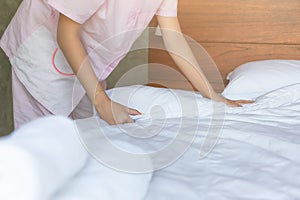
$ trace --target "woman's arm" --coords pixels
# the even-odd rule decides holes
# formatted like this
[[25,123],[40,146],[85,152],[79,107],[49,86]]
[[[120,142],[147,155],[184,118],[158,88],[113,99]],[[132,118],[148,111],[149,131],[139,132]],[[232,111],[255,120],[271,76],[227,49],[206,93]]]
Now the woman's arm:
[[125,123],[129,123],[133,122],[129,115],[130,114],[140,114],[139,112],[133,109],[128,108],[117,103],[111,101],[104,91],[99,83],[97,78],[92,68],[88,58],[84,47],[80,39],[81,25],[60,13],[58,24],[57,35],[57,41],[65,57],[79,80],[85,89],[90,99],[95,106],[97,111],[102,119],[103,119],[110,124]]
[[181,31],[180,25],[177,17],[169,17],[157,16],[158,23],[162,31],[164,43],[168,51],[175,62],[183,73],[189,80],[193,85],[204,97],[217,101],[226,103],[227,105],[237,107],[244,103],[250,103],[253,101],[248,101],[240,100],[234,101],[226,99],[222,96],[216,93],[207,79],[200,67]]

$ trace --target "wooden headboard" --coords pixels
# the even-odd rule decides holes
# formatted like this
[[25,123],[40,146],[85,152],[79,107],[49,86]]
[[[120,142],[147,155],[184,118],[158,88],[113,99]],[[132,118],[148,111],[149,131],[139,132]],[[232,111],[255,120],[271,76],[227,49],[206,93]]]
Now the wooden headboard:
[[[220,93],[226,84],[226,75],[236,67],[243,63],[256,60],[271,59],[300,59],[300,0],[195,0],[179,0],[178,16],[182,29],[183,33],[189,36],[202,45],[215,62],[220,72],[222,83],[215,78],[215,72],[207,73],[208,78],[211,82],[214,88]],[[149,65],[149,83],[161,85],[165,87],[175,88],[190,89],[190,84],[186,81],[184,77],[161,68]],[[149,63],[158,63],[169,66],[179,71],[166,51],[154,49],[149,49]],[[150,31],[150,47],[152,43],[162,43],[162,38]],[[157,26],[155,19],[151,22],[151,26]]]

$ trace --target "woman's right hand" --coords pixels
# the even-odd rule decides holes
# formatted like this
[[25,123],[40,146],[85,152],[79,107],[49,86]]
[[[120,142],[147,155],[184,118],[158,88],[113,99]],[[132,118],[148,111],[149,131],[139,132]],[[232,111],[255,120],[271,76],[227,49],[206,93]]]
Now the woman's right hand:
[[215,94],[212,99],[215,101],[219,102],[223,102],[224,103],[228,106],[233,107],[242,107],[244,103],[245,104],[250,104],[255,102],[251,100],[232,100],[228,99],[223,96],[219,94]]
[[111,125],[128,123],[132,123],[135,121],[128,115],[140,115],[141,113],[135,109],[129,108],[125,106],[115,102],[107,98],[100,103],[95,106],[98,113],[101,118],[109,124]]

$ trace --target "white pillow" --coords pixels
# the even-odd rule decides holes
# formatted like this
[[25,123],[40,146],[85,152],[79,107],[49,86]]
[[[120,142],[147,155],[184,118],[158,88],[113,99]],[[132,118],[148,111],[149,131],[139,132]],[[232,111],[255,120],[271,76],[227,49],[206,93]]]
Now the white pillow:
[[297,83],[300,83],[300,60],[265,60],[261,61],[257,61],[249,62],[239,66],[232,72],[228,76],[229,83],[225,89],[222,94],[227,98],[232,99],[255,99],[258,97],[276,89],[289,85]]

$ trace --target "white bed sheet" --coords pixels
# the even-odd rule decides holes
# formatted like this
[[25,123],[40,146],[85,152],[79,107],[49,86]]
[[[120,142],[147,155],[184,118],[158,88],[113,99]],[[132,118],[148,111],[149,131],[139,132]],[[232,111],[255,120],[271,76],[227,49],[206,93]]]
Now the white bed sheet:
[[[275,127],[269,124],[260,124],[248,121],[249,116],[243,115],[227,115],[225,124],[217,144],[211,152],[203,159],[199,159],[201,145],[205,138],[208,126],[210,121],[203,119],[200,122],[191,118],[182,130],[187,134],[193,135],[193,129],[197,128],[199,132],[192,146],[183,155],[172,164],[164,168],[153,173],[152,178],[146,199],[150,200],[165,199],[196,199],[226,199],[230,200],[253,199],[270,199],[287,200],[300,198],[300,142],[299,125],[291,126],[283,121],[269,121],[278,125]],[[110,129],[111,139],[115,133],[121,139],[142,147],[148,151],[157,149],[166,144],[173,136],[168,137],[165,135],[143,144],[132,139],[124,137]],[[173,124],[166,127],[168,133],[177,132],[181,124],[172,120],[167,123]],[[255,116],[256,120],[260,116]],[[197,124],[202,128],[196,127]],[[88,121],[84,122],[88,125]],[[285,119],[290,122],[288,118]]]
[[[295,84],[275,91],[261,97],[253,104],[240,108],[228,108],[221,104],[214,104],[196,95],[196,101],[202,112],[195,116],[195,111],[189,108],[187,112],[178,112],[163,118],[160,112],[148,113],[152,110],[151,106],[141,108],[146,114],[134,124],[127,124],[115,126],[109,126],[97,117],[79,120],[74,123],[91,155],[103,163],[100,164],[77,148],[74,142],[69,144],[65,136],[61,141],[59,133],[54,134],[42,133],[45,138],[61,146],[70,146],[80,153],[83,161],[77,161],[76,170],[71,164],[62,166],[66,173],[66,177],[57,179],[59,185],[51,188],[59,188],[56,192],[52,191],[53,196],[49,199],[58,200],[80,199],[93,200],[103,199],[108,200],[119,199],[118,195],[114,197],[109,194],[125,194],[123,199],[170,200],[192,200],[196,199],[239,200],[259,199],[270,200],[288,200],[300,198],[300,96],[300,84]],[[28,156],[34,161],[27,163],[36,165],[44,171],[47,160],[43,159],[43,148],[50,152],[52,157],[51,164],[56,160],[75,158],[70,148],[64,155],[57,151],[50,151],[46,141],[41,145],[37,145],[38,140],[31,138],[25,142],[16,135],[11,140],[0,142],[12,147],[20,145],[27,155],[37,146],[36,156]],[[106,149],[104,139],[108,139],[112,144],[129,153],[119,157]],[[195,96],[189,92],[174,92],[184,96],[185,102],[189,103],[189,98]],[[118,172],[108,168],[104,168],[102,164],[122,171],[143,172],[148,173],[134,174]],[[172,109],[175,103],[163,98],[165,104],[169,103],[173,106],[163,105],[163,108]],[[73,174],[77,170],[76,176],[71,176],[66,167],[71,168]],[[4,156],[0,162],[0,166],[9,172],[1,163],[6,161]],[[140,161],[136,157],[129,155],[144,155]],[[5,147],[1,147],[0,154],[5,155]],[[133,101],[127,101],[132,106],[139,106]],[[141,88],[141,92],[149,91],[149,88]],[[129,87],[122,90],[126,92],[133,87]],[[37,161],[44,161],[41,166]],[[114,97],[122,102],[122,98]],[[6,183],[0,180],[0,185]],[[125,93],[118,91],[121,96]],[[40,190],[45,192],[47,187]],[[37,179],[39,174],[34,174]],[[136,138],[143,136],[147,138]],[[6,174],[4,178],[10,176]]]
[[[137,130],[133,125],[123,125],[111,127],[107,127],[100,122],[101,129],[111,141],[120,140],[138,146],[145,153],[151,153],[169,145],[178,133],[183,133],[187,137],[177,138],[182,144],[187,143],[186,148],[194,138],[192,145],[177,159],[170,163],[169,157],[180,154],[174,148],[167,152],[160,158],[150,157],[154,169],[162,168],[153,172],[146,200],[160,200],[171,199],[176,200],[186,199],[190,200],[209,199],[227,200],[256,199],[285,200],[300,199],[300,93],[300,84],[295,84],[272,92],[257,99],[256,103],[239,108],[225,108],[225,113],[221,104],[217,104],[221,109],[212,110],[211,103],[205,100],[199,105],[207,110],[197,116],[170,117],[166,119],[162,119],[155,114],[152,119],[147,115],[137,121],[135,126],[140,127],[135,135],[142,134],[147,134],[158,130],[159,135],[146,140],[142,140],[131,137],[123,133],[131,133]],[[95,125],[95,118],[78,120],[79,127],[90,131],[87,141],[98,141],[99,125]],[[219,136],[215,146],[204,158],[200,159],[201,150],[208,137],[214,142],[214,136]],[[126,145],[116,142],[119,147],[126,149]],[[97,151],[92,151],[93,155],[98,156]],[[119,162],[126,162],[126,159],[122,160]]]

